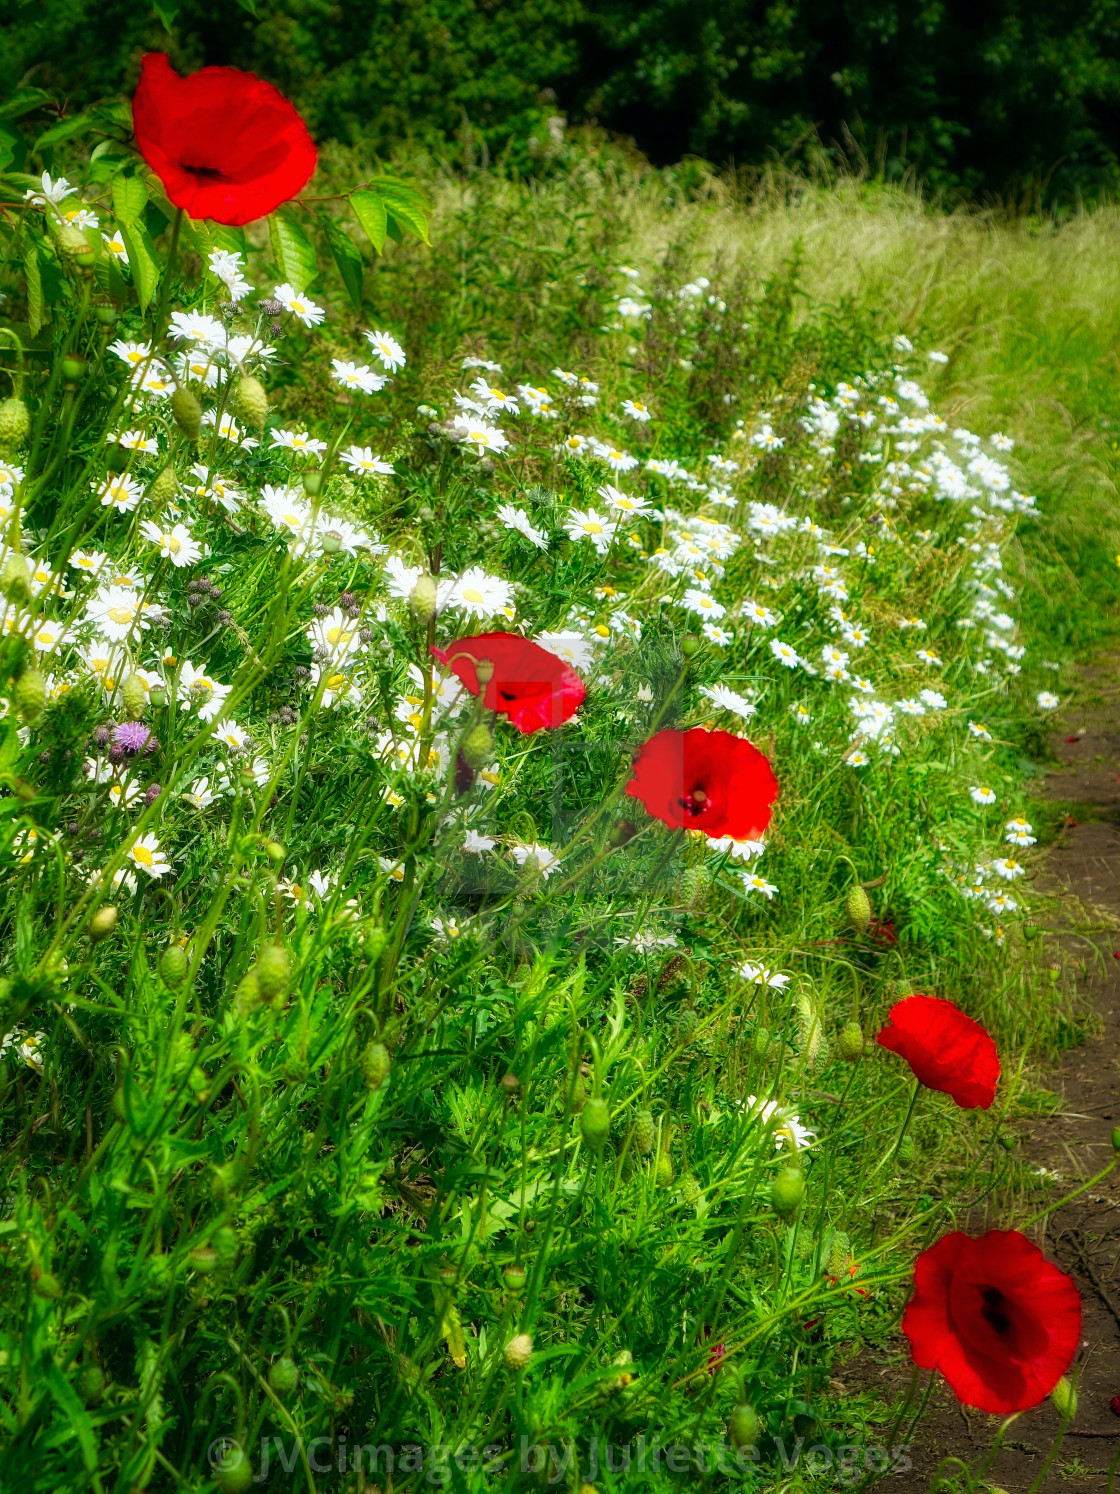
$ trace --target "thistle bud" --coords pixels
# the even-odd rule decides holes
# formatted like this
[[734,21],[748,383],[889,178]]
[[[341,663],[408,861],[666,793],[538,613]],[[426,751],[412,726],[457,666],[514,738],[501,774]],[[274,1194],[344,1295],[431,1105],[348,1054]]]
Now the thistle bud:
[[173,420],[191,443],[197,441],[201,429],[202,408],[197,396],[185,385],[176,388],[170,399],[170,407]]
[[163,467],[150,484],[147,495],[154,505],[161,506],[173,500],[178,492],[178,483],[174,469],[170,463]]
[[101,1367],[94,1362],[85,1366],[80,1377],[79,1384],[80,1393],[84,1401],[88,1403],[95,1403],[101,1400],[104,1394],[106,1381]]
[[493,748],[493,736],[484,722],[478,722],[466,732],[460,745],[460,752],[469,766],[476,771],[482,768],[491,756]]
[[841,1058],[847,1063],[856,1063],[863,1057],[864,1043],[863,1033],[859,1023],[853,1020],[847,1023],[841,1031],[838,1042],[838,1051]]
[[17,605],[24,605],[31,599],[31,573],[26,559],[19,552],[12,552],[7,557],[0,572],[0,591],[6,600]]
[[437,587],[434,578],[423,572],[415,582],[409,597],[409,603],[412,614],[417,623],[425,625],[435,616],[438,599]]
[[131,673],[122,681],[120,689],[122,705],[129,720],[136,721],[140,720],[146,710],[148,702],[148,693],[143,679],[135,673]]
[[189,969],[189,960],[185,950],[180,944],[172,944],[167,947],[160,958],[159,971],[161,978],[169,988],[175,989],[185,980]]
[[651,1111],[643,1110],[638,1112],[635,1118],[632,1135],[634,1151],[643,1156],[647,1156],[652,1153],[655,1141],[655,1124]]
[[17,449],[25,444],[30,434],[31,426],[30,414],[26,403],[18,397],[11,397],[0,402],[0,451],[9,451]]
[[259,989],[263,998],[271,1004],[281,1000],[287,993],[291,977],[291,965],[287,950],[281,945],[271,944],[262,948],[257,965],[257,977]]
[[91,942],[98,943],[111,935],[116,929],[119,919],[119,912],[116,906],[110,904],[100,907],[90,920],[87,930]]
[[533,1345],[531,1336],[526,1333],[521,1333],[512,1338],[505,1347],[503,1354],[503,1361],[507,1369],[516,1373],[524,1371],[530,1364],[533,1352]]
[[804,1176],[798,1168],[786,1167],[778,1172],[771,1185],[770,1196],[771,1206],[783,1221],[792,1218],[801,1204],[805,1189]]
[[34,722],[41,714],[46,705],[47,693],[46,679],[36,667],[29,667],[21,673],[14,686],[14,702],[23,721]]
[[611,1116],[606,1102],[600,1096],[593,1096],[588,1099],[581,1112],[580,1121],[583,1140],[591,1151],[599,1152],[607,1141],[611,1127]]
[[502,1275],[505,1287],[512,1295],[518,1295],[525,1290],[527,1279],[527,1270],[522,1264],[512,1263],[504,1268]]
[[299,1385],[299,1369],[290,1357],[284,1356],[275,1360],[270,1368],[268,1378],[269,1387],[282,1399],[294,1394]]
[[246,374],[238,380],[232,392],[229,404],[230,411],[248,426],[258,429],[262,429],[268,416],[269,403],[266,391],[258,379]]
[[1050,1394],[1051,1401],[1063,1422],[1072,1422],[1076,1417],[1078,1405],[1078,1398],[1074,1386],[1066,1376],[1062,1376]]
[[845,913],[849,923],[855,932],[860,936],[865,935],[870,925],[871,907],[867,893],[861,885],[856,883],[849,890],[845,899]]
[[378,1091],[383,1088],[389,1078],[391,1070],[391,1058],[384,1044],[372,1040],[363,1049],[359,1058],[359,1066],[365,1085],[372,1091]]
[[760,1437],[761,1427],[757,1414],[751,1404],[743,1404],[734,1408],[728,1420],[728,1435],[733,1446],[737,1449],[754,1447]]

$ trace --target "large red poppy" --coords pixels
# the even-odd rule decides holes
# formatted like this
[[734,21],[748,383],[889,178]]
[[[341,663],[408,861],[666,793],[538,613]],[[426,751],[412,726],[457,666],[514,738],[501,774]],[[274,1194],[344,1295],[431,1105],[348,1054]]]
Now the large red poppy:
[[976,1239],[958,1231],[947,1235],[920,1255],[915,1264],[914,1293],[901,1320],[916,1366],[941,1371],[960,1401],[988,1412],[1005,1415],[1025,1410],[1044,1400],[1067,1370],[1078,1346],[1081,1324],[1081,1300],[1074,1282],[1049,1261],[1035,1245],[1018,1231],[993,1230]]
[[919,1082],[929,1088],[949,1094],[960,1108],[990,1108],[1001,1072],[996,1044],[984,1028],[947,1000],[916,993],[892,1006],[887,1023],[877,1036],[877,1043],[905,1058]]
[[488,709],[505,714],[516,729],[524,734],[558,726],[571,717],[585,698],[586,690],[581,677],[558,656],[517,634],[495,632],[459,639],[444,649],[432,646],[432,655],[452,670],[474,696],[479,694],[479,683],[476,666],[479,660],[488,660],[493,666],[493,674],[486,687],[483,702]]
[[297,110],[274,87],[253,74],[229,67],[206,67],[184,79],[173,70],[165,53],[149,53],[143,57],[141,77],[133,99],[133,127],[141,154],[161,180],[171,203],[197,220],[206,219],[237,226],[262,217],[296,195],[316,170],[317,151]]
[[778,796],[778,784],[767,758],[746,739],[729,732],[696,727],[684,732],[672,729],[661,730],[644,744],[634,764],[634,774],[625,793],[642,801],[649,813],[673,828],[698,829],[710,837],[743,840],[760,838],[771,821],[772,807]]

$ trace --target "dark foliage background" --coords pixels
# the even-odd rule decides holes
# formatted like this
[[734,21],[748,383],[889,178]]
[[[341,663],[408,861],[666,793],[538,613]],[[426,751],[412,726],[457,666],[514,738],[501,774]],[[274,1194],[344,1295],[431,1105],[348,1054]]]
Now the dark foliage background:
[[914,172],[935,189],[1026,201],[1071,201],[1108,192],[1120,184],[1120,0],[649,0],[277,0],[194,0],[177,8],[167,0],[157,9],[131,0],[1,0],[0,84],[9,89],[34,68],[34,83],[65,89],[77,106],[130,84],[143,49],[165,47],[182,68],[226,62],[258,70],[293,95],[317,132],[387,152],[404,139],[438,144],[462,131],[464,117],[493,152],[520,141],[556,110],[631,136],[659,164],[693,153],[722,164],[757,165],[778,154],[795,164],[823,147],[891,178]]

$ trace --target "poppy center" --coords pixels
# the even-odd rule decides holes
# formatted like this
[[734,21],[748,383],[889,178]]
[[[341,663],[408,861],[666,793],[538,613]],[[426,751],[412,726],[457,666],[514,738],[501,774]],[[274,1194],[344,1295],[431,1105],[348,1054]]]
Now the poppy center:
[[219,168],[202,165],[195,165],[185,162],[180,163],[182,169],[189,173],[201,182],[218,182],[228,180],[226,173]]
[[687,814],[693,817],[701,815],[709,807],[710,799],[703,787],[696,787],[685,797],[678,801]]
[[1007,1307],[1007,1300],[1002,1292],[995,1286],[981,1287],[980,1294],[984,1303],[980,1313],[997,1334],[1005,1337],[1011,1328],[1011,1320]]

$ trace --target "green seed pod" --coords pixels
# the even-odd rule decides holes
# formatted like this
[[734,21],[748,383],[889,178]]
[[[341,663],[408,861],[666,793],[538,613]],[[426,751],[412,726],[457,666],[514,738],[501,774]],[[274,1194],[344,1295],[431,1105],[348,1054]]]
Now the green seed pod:
[[159,963],[159,972],[162,979],[169,988],[175,989],[185,980],[189,970],[189,960],[185,949],[179,944],[172,944],[165,949]]
[[692,1173],[685,1173],[680,1180],[680,1191],[683,1202],[689,1207],[694,1207],[700,1201],[701,1191],[698,1181]]
[[191,443],[197,441],[201,429],[202,407],[196,395],[187,386],[179,386],[173,393],[170,400],[171,417]]
[[606,1101],[597,1096],[591,1096],[583,1107],[580,1118],[581,1131],[584,1141],[590,1150],[597,1152],[601,1150],[608,1138],[611,1127],[611,1116]]
[[312,498],[318,498],[322,491],[323,475],[320,469],[309,469],[303,474],[302,483],[305,493]]
[[476,771],[482,768],[488,762],[493,750],[493,736],[485,723],[478,722],[466,732],[460,744],[459,750],[467,764]]
[[71,386],[85,377],[88,366],[84,358],[74,355],[69,355],[62,359],[61,367],[65,379]]
[[757,1026],[754,1033],[753,1046],[754,1055],[762,1061],[768,1056],[771,1046],[771,1037],[769,1032],[765,1027]]
[[213,1274],[217,1268],[219,1263],[216,1251],[208,1245],[194,1247],[188,1254],[189,1263],[196,1273],[201,1276],[208,1276]]
[[258,429],[263,428],[269,411],[269,403],[266,391],[260,381],[253,376],[245,375],[238,380],[232,392],[229,404],[230,411],[248,426]]
[[286,1398],[296,1392],[299,1382],[299,1369],[290,1357],[284,1356],[275,1360],[270,1368],[268,1378],[269,1387],[281,1398]]
[[1002,1148],[1007,1151],[1013,1150],[1016,1144],[1016,1137],[1012,1134],[1009,1133],[999,1136],[999,1142]]
[[829,1047],[821,1017],[809,995],[800,991],[794,999],[798,1015],[798,1049],[804,1056],[808,1069],[814,1072],[822,1068],[828,1059]]
[[735,1449],[754,1447],[759,1439],[761,1427],[757,1414],[751,1404],[743,1404],[734,1408],[728,1420],[728,1436]]
[[155,709],[161,709],[166,706],[168,697],[165,689],[161,685],[157,684],[152,686],[149,692],[149,699],[151,706]]
[[655,1167],[655,1181],[658,1186],[667,1187],[673,1182],[674,1168],[670,1152],[662,1150],[657,1157]]
[[370,1041],[363,1049],[359,1057],[359,1066],[365,1085],[372,1091],[380,1091],[389,1079],[391,1070],[391,1059],[388,1050],[381,1042]]
[[44,675],[36,667],[30,667],[23,670],[14,686],[14,702],[23,721],[33,722],[41,715],[45,707],[47,698],[47,684]]
[[254,1479],[251,1462],[243,1449],[238,1444],[232,1444],[224,1450],[221,1460],[213,1469],[214,1480],[223,1494],[245,1494],[253,1487]]
[[239,1240],[236,1232],[230,1225],[223,1225],[216,1230],[212,1238],[212,1247],[216,1256],[218,1264],[224,1271],[232,1268],[237,1259],[239,1251]]
[[18,605],[24,605],[31,599],[31,571],[25,558],[22,554],[13,551],[7,557],[0,571],[0,592],[8,602]]
[[1052,1391],[1050,1397],[1053,1405],[1061,1418],[1064,1422],[1072,1422],[1076,1417],[1078,1405],[1078,1397],[1073,1385],[1066,1376],[1062,1376]]
[[518,1295],[525,1290],[527,1279],[527,1270],[522,1264],[512,1263],[503,1268],[503,1282],[507,1290],[514,1295]]
[[832,1277],[839,1279],[846,1274],[851,1250],[850,1237],[842,1231],[838,1231],[833,1234],[829,1249],[826,1265],[828,1274]]
[[33,1283],[33,1291],[40,1298],[51,1301],[59,1299],[62,1294],[62,1289],[57,1277],[50,1273],[43,1272],[36,1277]]
[[27,405],[21,398],[11,397],[0,402],[0,451],[13,451],[23,446],[28,440],[31,429],[31,419]]
[[271,1004],[275,1004],[287,994],[291,978],[291,965],[287,950],[281,945],[270,944],[265,946],[260,953],[257,966],[257,977],[260,992],[263,998]]
[[633,1146],[634,1151],[642,1156],[647,1156],[652,1153],[655,1142],[656,1129],[654,1119],[650,1111],[642,1109],[635,1117],[632,1134]]
[[161,506],[174,500],[178,492],[178,483],[174,469],[170,463],[161,469],[150,485],[147,495],[154,505]]
[[512,1338],[505,1347],[503,1354],[503,1361],[506,1368],[515,1373],[523,1371],[528,1367],[531,1361],[533,1352],[533,1345],[531,1336],[526,1333],[521,1333]]
[[902,1138],[897,1149],[897,1160],[904,1165],[912,1164],[916,1155],[916,1147],[912,1136],[907,1135]]
[[87,932],[91,942],[98,943],[107,938],[115,931],[119,920],[119,909],[113,905],[104,905],[95,912],[87,927]]
[[847,1023],[841,1031],[838,1042],[838,1051],[841,1058],[847,1063],[856,1063],[863,1057],[864,1047],[864,1040],[862,1030],[858,1022],[853,1020]]
[[681,642],[681,651],[682,655],[686,660],[691,659],[696,656],[701,647],[701,642],[699,638],[694,635],[686,635]]
[[262,996],[257,968],[251,968],[242,978],[238,984],[235,995],[237,1008],[241,1013],[246,1014],[254,1010],[261,1004]]
[[121,683],[121,701],[128,719],[132,721],[139,721],[146,711],[148,704],[148,693],[144,682],[140,676],[135,673],[129,673]]
[[787,1220],[793,1217],[800,1205],[805,1191],[805,1183],[803,1174],[798,1168],[785,1167],[777,1173],[771,1184],[770,1197],[771,1206],[781,1219]]
[[861,885],[856,883],[849,890],[845,899],[845,913],[849,923],[855,932],[861,936],[865,934],[869,927],[871,915],[871,906],[867,893]]
[[79,1380],[79,1390],[83,1400],[89,1404],[99,1402],[104,1394],[106,1382],[104,1373],[99,1364],[91,1363],[84,1367]]
[[423,572],[417,579],[410,594],[409,603],[413,617],[419,624],[427,624],[435,614],[438,600],[437,586],[433,577]]

